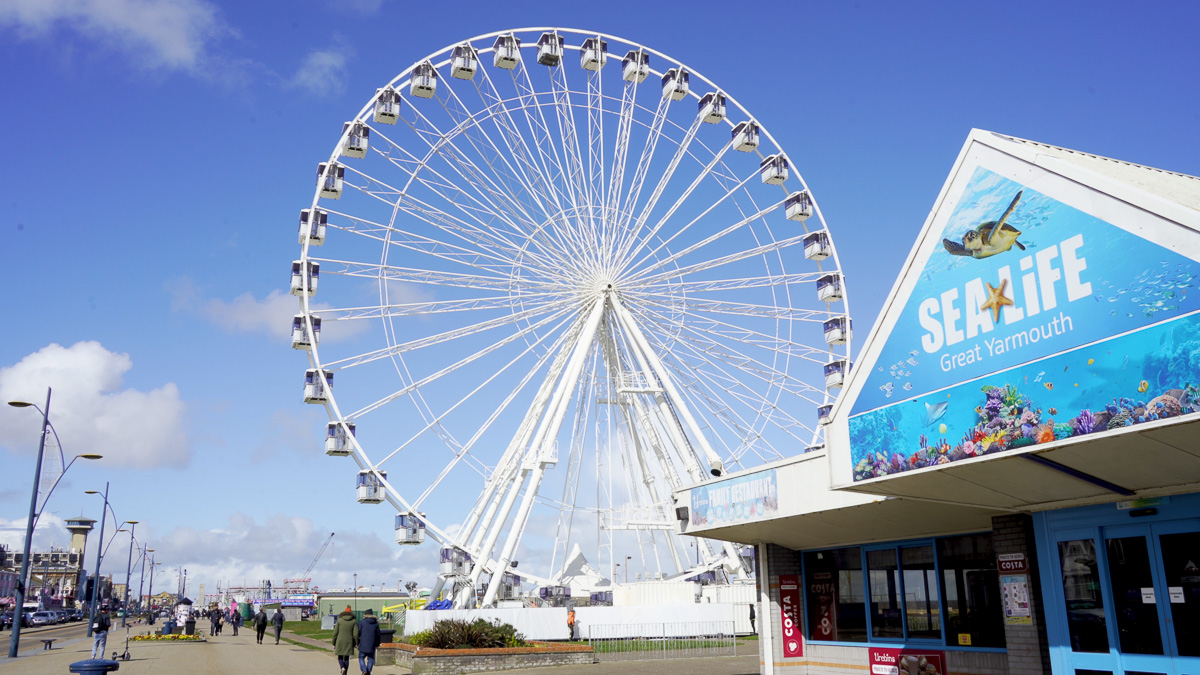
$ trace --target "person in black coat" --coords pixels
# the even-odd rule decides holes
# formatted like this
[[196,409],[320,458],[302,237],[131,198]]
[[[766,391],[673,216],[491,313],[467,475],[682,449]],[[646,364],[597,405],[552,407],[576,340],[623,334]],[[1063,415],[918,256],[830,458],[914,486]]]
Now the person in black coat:
[[363,613],[363,619],[358,623],[359,633],[359,642],[358,646],[360,670],[367,675],[370,675],[375,663],[375,654],[380,642],[380,631],[378,623],[372,609],[368,608]]
[[275,644],[278,645],[280,641],[281,634],[284,622],[284,616],[281,610],[277,608],[274,615],[271,618],[271,622],[274,628]]
[[257,644],[262,644],[264,635],[268,622],[268,618],[265,611],[261,609],[254,615],[254,624],[257,635]]

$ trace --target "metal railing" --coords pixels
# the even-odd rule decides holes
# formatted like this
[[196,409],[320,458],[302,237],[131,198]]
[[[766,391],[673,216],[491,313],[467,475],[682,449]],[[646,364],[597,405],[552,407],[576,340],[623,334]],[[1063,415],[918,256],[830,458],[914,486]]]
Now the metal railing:
[[712,621],[708,622],[685,622],[630,624],[595,624],[588,627],[589,642],[598,661],[614,661],[693,658],[720,656],[734,656],[736,652],[736,640],[733,621]]

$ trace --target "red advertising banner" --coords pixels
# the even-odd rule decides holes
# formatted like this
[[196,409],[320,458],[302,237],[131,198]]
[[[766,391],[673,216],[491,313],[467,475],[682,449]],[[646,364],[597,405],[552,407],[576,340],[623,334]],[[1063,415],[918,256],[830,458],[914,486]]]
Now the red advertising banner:
[[819,641],[834,641],[838,640],[837,631],[837,587],[833,580],[832,572],[813,572],[808,590],[810,607],[809,612],[811,634]]
[[869,648],[870,672],[874,675],[945,675],[945,653],[941,651],[901,648]]
[[803,657],[803,641],[800,617],[802,603],[800,589],[800,583],[798,575],[779,575],[781,615],[782,619],[783,653],[784,658]]

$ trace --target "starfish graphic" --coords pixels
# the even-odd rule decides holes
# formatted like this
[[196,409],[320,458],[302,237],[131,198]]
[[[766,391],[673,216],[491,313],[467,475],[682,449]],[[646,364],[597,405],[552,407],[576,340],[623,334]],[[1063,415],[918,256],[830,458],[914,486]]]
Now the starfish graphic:
[[1001,309],[1004,305],[1013,305],[1013,301],[1005,296],[1004,293],[1007,283],[1007,279],[1002,279],[999,287],[994,287],[989,283],[986,284],[988,291],[988,297],[980,306],[980,311],[991,309],[993,314],[993,321],[998,323]]

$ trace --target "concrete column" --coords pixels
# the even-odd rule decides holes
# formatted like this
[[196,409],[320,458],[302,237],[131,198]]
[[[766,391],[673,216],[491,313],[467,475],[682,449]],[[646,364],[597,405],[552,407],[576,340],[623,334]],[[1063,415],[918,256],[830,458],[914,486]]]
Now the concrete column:
[[[1032,517],[1026,514],[1011,514],[992,518],[992,538],[995,555],[1023,553],[1029,568],[1029,596],[1032,613],[1032,625],[1005,625],[1005,633],[1009,672],[1013,675],[1050,675],[1051,669],[1045,621],[1045,613],[1040,592],[1039,562],[1037,558]],[[1054,561],[1040,561],[1052,565]],[[999,576],[1005,576],[1005,572],[1001,571]]]

